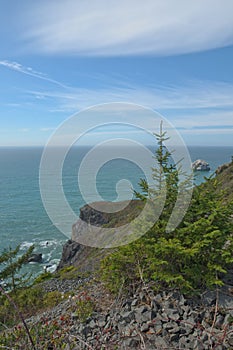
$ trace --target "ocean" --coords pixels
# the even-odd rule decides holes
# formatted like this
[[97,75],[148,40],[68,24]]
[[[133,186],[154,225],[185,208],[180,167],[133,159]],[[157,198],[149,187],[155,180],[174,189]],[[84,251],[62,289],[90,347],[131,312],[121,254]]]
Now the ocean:
[[[31,244],[35,244],[35,251],[43,254],[43,264],[30,264],[30,270],[34,274],[42,272],[45,265],[51,265],[51,270],[55,268],[60,258],[63,244],[68,238],[57,229],[50,220],[43,206],[40,194],[39,181],[39,171],[40,161],[43,150],[42,148],[6,148],[2,147],[0,150],[0,192],[1,196],[0,207],[0,251],[10,246],[14,248],[17,244],[21,244],[21,252],[23,253]],[[97,188],[104,200],[114,200],[116,196],[115,184],[123,178],[129,179],[131,185],[125,191],[125,199],[132,197],[132,188],[138,190],[138,180],[143,177],[143,173],[140,168],[131,162],[121,159],[116,159],[111,162],[105,164],[100,170],[97,177]],[[81,161],[89,149],[86,147],[80,147],[71,149],[64,162],[62,178],[64,191],[67,199],[74,212],[78,214],[80,209],[85,203],[79,190],[77,177],[78,169]],[[189,147],[190,156],[192,161],[200,158],[209,162],[211,168],[211,172],[198,172],[195,180],[197,184],[203,181],[205,176],[210,176],[216,169],[220,165],[230,161],[233,154],[233,147]],[[70,224],[70,232],[73,223],[72,221]]]

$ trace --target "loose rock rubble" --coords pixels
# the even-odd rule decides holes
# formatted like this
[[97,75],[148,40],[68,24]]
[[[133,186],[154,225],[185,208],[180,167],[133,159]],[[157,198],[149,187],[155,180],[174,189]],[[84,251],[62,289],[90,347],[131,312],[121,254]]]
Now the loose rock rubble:
[[[44,288],[60,288],[61,292],[65,290],[73,290],[73,294],[67,299],[52,309],[31,318],[27,322],[30,326],[45,322],[57,322],[61,329],[65,328],[65,350],[79,350],[83,349],[100,350],[125,350],[129,349],[160,350],[176,349],[195,350],[233,350],[233,304],[232,285],[228,284],[216,291],[208,291],[198,298],[188,298],[177,291],[165,291],[158,294],[148,286],[142,288],[135,294],[127,297],[123,296],[116,298],[108,292],[101,283],[94,279],[74,292],[74,281],[46,281]],[[81,321],[77,311],[80,300],[93,300],[93,312],[85,321]],[[79,285],[79,279],[76,280],[77,286]],[[231,282],[228,277],[227,283]],[[64,283],[61,287],[59,283]]]
[[[214,306],[203,306],[200,301],[195,303],[187,299],[182,295],[177,292],[156,294],[152,291],[143,291],[124,301],[123,305],[113,308],[109,311],[101,314],[95,312],[85,323],[75,324],[74,318],[74,325],[71,330],[71,334],[76,338],[77,344],[74,349],[91,349],[144,349],[148,350],[157,349],[187,349],[198,350],[213,349],[218,350],[233,349],[233,310],[224,310],[213,305]],[[70,349],[68,346],[66,350]]]
[[[151,286],[143,286],[133,295],[128,296],[123,295],[116,297],[110,293],[99,280],[91,277],[66,280],[58,279],[53,279],[43,282],[41,287],[47,291],[57,290],[62,293],[66,292],[71,293],[59,305],[27,320],[30,326],[39,324],[56,322],[61,329],[65,329],[65,336],[64,340],[65,350],[79,350],[83,349],[100,350],[116,350],[139,349],[150,350],[155,349],[166,350],[170,349],[201,350],[233,350],[233,269],[230,269],[228,274],[224,278],[225,285],[217,290],[213,291],[207,291],[198,297],[187,298],[178,291],[164,291],[157,294]],[[79,309],[80,300],[85,314],[86,302],[91,301],[93,306],[90,316],[81,321]]]
[[65,293],[76,290],[77,289],[82,285],[90,280],[90,278],[88,277],[79,277],[81,278],[77,278],[62,280],[63,279],[54,278],[50,279],[47,281],[42,283],[41,287],[42,287],[45,292],[49,292],[56,291],[63,293]]

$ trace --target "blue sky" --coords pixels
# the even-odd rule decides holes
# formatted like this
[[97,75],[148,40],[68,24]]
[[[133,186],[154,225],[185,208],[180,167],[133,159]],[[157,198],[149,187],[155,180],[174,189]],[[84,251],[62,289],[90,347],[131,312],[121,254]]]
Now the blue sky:
[[[162,114],[180,133],[188,145],[220,145],[233,146],[233,18],[233,0],[198,0],[194,1],[180,0],[148,0],[144,2],[137,0],[94,0],[90,1],[72,0],[26,1],[0,0],[0,146],[18,146],[45,145],[48,139],[60,124],[73,114],[98,103],[121,102],[136,103],[153,109]],[[110,128],[107,132],[114,137],[123,133],[121,128],[114,130]],[[99,140],[100,128],[85,142]]]

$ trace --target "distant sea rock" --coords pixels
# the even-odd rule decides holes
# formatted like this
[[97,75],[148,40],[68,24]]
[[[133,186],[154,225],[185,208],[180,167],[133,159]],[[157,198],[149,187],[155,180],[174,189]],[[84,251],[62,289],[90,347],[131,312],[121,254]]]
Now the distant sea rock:
[[42,257],[42,253],[33,253],[28,259],[27,263],[28,261],[28,263],[33,262],[41,263],[43,261]]
[[199,159],[197,160],[196,161],[192,163],[192,169],[196,171],[209,171],[210,169],[209,163],[208,163],[204,160]]

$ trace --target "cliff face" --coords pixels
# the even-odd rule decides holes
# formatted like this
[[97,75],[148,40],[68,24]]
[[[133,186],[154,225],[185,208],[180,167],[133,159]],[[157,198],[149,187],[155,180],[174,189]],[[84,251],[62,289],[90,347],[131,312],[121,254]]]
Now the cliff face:
[[72,230],[71,240],[68,240],[64,246],[61,260],[58,266],[58,269],[72,265],[79,268],[80,272],[94,271],[99,265],[102,258],[112,250],[108,249],[101,249],[88,246],[78,243],[80,236],[84,235],[88,230],[88,224],[95,226],[101,235],[101,229],[103,225],[109,225],[112,227],[116,227],[128,223],[137,216],[143,205],[139,200],[132,200],[124,210],[121,210],[116,213],[108,213],[104,212],[105,206],[111,205],[115,207],[121,204],[102,202],[98,207],[104,211],[97,210],[88,205],[83,206],[80,210],[80,219],[73,225]]
[[108,221],[105,214],[97,211],[87,205],[86,205],[80,209],[80,219],[73,225],[72,229],[72,233],[71,240],[68,240],[63,247],[62,257],[58,266],[58,269],[72,265],[79,268],[80,272],[93,271],[99,264],[99,260],[98,256],[103,254],[103,251],[99,249],[83,245],[78,243],[76,239],[76,235],[85,234],[85,230],[87,229],[87,224],[90,223],[95,226],[101,226],[107,223]]
[[104,251],[99,249],[86,246],[80,244],[72,240],[68,240],[63,247],[62,256],[57,269],[59,269],[70,266],[74,266],[78,268],[80,272],[91,272],[95,270],[99,265],[101,259],[104,255]]

